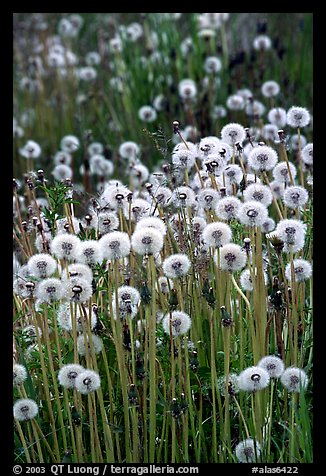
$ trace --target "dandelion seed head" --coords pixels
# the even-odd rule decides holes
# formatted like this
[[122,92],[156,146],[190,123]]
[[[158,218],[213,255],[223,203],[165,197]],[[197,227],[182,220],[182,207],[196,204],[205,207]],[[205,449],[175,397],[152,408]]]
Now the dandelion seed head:
[[258,146],[253,148],[249,154],[248,159],[248,165],[254,170],[259,172],[264,171],[272,170],[275,166],[277,162],[278,158],[277,152],[272,148],[268,146],[263,146],[258,145]]
[[259,35],[257,36],[256,36],[253,42],[253,48],[258,51],[264,51],[269,50],[272,46],[272,42],[269,36],[265,35]]
[[129,255],[131,247],[130,239],[126,232],[113,231],[115,232],[110,232],[106,234],[99,240],[99,244],[102,252],[103,257],[109,259],[109,260],[118,259]]
[[268,216],[268,212],[266,206],[261,203],[257,201],[246,201],[239,210],[237,217],[241,223],[250,226],[261,226],[267,220]]
[[165,223],[160,218],[150,216],[152,217],[143,218],[138,222],[135,228],[135,231],[148,227],[156,229],[158,231],[164,236],[166,235],[167,229]]
[[34,400],[30,399],[20,399],[15,402],[15,403],[13,407],[13,411],[14,417],[16,420],[23,421],[28,421],[36,417],[38,413],[38,406],[36,402]]
[[57,258],[61,259],[65,259],[70,261],[75,260],[77,256],[77,252],[80,244],[80,240],[77,236],[68,234],[60,234],[54,237],[51,242],[50,247],[51,251]]
[[242,144],[246,137],[246,133],[244,127],[237,123],[229,123],[222,128],[221,133],[221,137],[222,141],[230,145],[230,146],[234,146],[238,141],[242,146]]
[[266,206],[267,207],[271,204],[273,199],[272,194],[269,187],[265,185],[259,184],[252,184],[248,186],[247,186],[243,193],[244,200],[245,202],[252,201],[256,201]]
[[184,79],[179,82],[178,86],[178,90],[180,98],[184,100],[187,99],[192,99],[196,97],[197,93],[197,88],[196,84],[193,80],[189,79]]
[[[80,220],[74,217],[71,218],[71,222],[65,217],[60,219],[56,220],[57,231],[57,235],[64,234],[76,234],[80,232],[79,226]],[[72,223],[72,227],[71,229],[71,225]]]
[[307,225],[303,222],[299,220],[293,219],[284,219],[279,221],[276,227],[275,233],[285,244],[289,245],[293,245],[293,246],[302,244],[303,246],[305,234],[307,229]]
[[[291,147],[293,151],[298,151],[299,149],[299,136],[298,134],[294,134],[293,136],[292,134],[290,141]],[[300,147],[301,149],[305,147],[307,143],[307,141],[306,137],[302,134],[300,134]]]
[[308,125],[310,121],[310,116],[309,111],[305,108],[296,106],[292,106],[287,112],[287,124],[291,127],[295,128],[299,128],[304,127]]
[[170,336],[170,321],[171,323],[172,336],[175,337],[186,334],[189,330],[191,326],[191,321],[190,316],[186,313],[182,311],[173,311],[170,316],[170,313],[166,314],[162,321],[162,325],[165,332]]
[[163,234],[155,228],[151,227],[146,227],[136,230],[135,230],[131,238],[131,246],[134,251],[138,254],[143,255],[152,255],[157,253],[163,248],[164,238]]
[[81,365],[75,364],[66,364],[59,370],[58,377],[59,384],[66,388],[75,388],[75,383],[77,376],[85,370]]
[[266,356],[259,360],[257,364],[257,366],[262,368],[267,371],[271,379],[272,378],[279,378],[282,374],[284,370],[285,367],[283,362],[282,359],[276,356]]
[[261,88],[262,95],[267,98],[269,98],[277,96],[280,92],[280,85],[275,81],[272,80],[264,82]]
[[302,148],[301,155],[302,161],[307,165],[312,165],[313,163],[313,143],[309,143],[304,147]]
[[262,129],[261,131],[261,135],[266,141],[269,140],[275,143],[276,142],[279,140],[279,136],[278,133],[279,127],[274,124],[265,124]]
[[177,278],[186,275],[189,271],[191,266],[191,262],[189,258],[186,254],[175,254],[170,256],[164,260],[162,266],[164,274],[169,278]]
[[168,294],[169,292],[169,284],[171,289],[172,287],[173,289],[173,281],[165,276],[160,276],[158,279],[158,283],[159,291],[163,293],[164,294]]
[[63,151],[59,151],[55,154],[54,159],[54,164],[57,165],[65,165],[70,166],[72,159],[72,155],[67,152]]
[[261,229],[262,233],[267,234],[265,233],[269,233],[275,229],[276,224],[274,220],[270,217],[269,216],[263,224],[262,222]]
[[102,259],[102,250],[100,246],[98,241],[94,240],[87,240],[80,243],[76,258],[79,263],[87,265],[91,267],[95,266],[97,263],[101,263]]
[[[290,176],[288,171],[288,167],[286,162],[281,162],[275,166],[272,172],[273,176],[276,181],[285,183],[286,182],[290,182]],[[295,166],[290,162],[289,161],[289,166],[290,170],[293,180],[294,180],[297,174],[297,171]]]
[[288,392],[299,392],[302,390],[306,390],[309,380],[307,375],[304,370],[293,366],[285,369],[283,373],[280,378],[282,385],[286,388]]
[[51,173],[56,181],[64,181],[68,178],[69,179],[71,179],[73,175],[73,172],[70,166],[64,164],[60,164],[55,166]]
[[119,227],[119,218],[118,218],[116,213],[114,212],[108,213],[110,212],[102,212],[98,214],[98,230],[101,235],[117,230]]
[[172,194],[171,200],[173,204],[176,208],[181,208],[190,207],[195,204],[195,194],[193,190],[189,187],[185,186],[182,186],[175,189]]
[[65,285],[65,298],[71,302],[80,303],[84,303],[90,299],[93,293],[92,285],[89,281],[78,276],[79,277],[74,277],[69,279],[71,280],[64,281]]
[[238,198],[234,197],[225,197],[220,199],[215,210],[216,212],[217,217],[223,220],[230,220],[236,218],[241,207],[242,207],[242,203]]
[[205,210],[215,209],[220,198],[220,194],[215,190],[212,188],[206,188],[199,191],[196,197],[197,203],[199,208],[201,208]]
[[230,226],[224,223],[220,222],[215,222],[213,223],[209,223],[204,229],[202,233],[202,237],[204,241],[208,246],[213,247],[217,247],[219,248],[227,244],[231,241],[232,237],[232,232]]
[[198,145],[198,156],[202,159],[211,154],[212,154],[216,153],[219,145],[220,141],[216,136],[209,136],[201,139]]
[[270,123],[275,125],[278,129],[281,129],[285,127],[287,123],[287,115],[286,110],[280,107],[276,107],[271,109],[268,113],[268,119]]
[[18,364],[14,364],[13,367],[13,386],[16,386],[14,387],[21,385],[27,378],[28,374],[25,366]]
[[61,150],[63,150],[65,152],[72,153],[79,149],[80,144],[79,140],[76,136],[70,135],[68,135],[63,137],[60,143]]
[[56,278],[48,278],[41,281],[38,285],[36,289],[36,296],[41,302],[45,302],[50,303],[59,300],[63,297],[64,293],[64,288],[61,281]]
[[[238,244],[230,243],[225,245],[220,248],[220,265],[221,269],[226,271],[233,272],[241,270],[245,266],[247,259],[246,254]],[[214,258],[217,263],[217,257],[215,254]]]
[[270,381],[270,375],[266,370],[261,367],[256,366],[252,366],[242,371],[239,376],[239,388],[244,391],[251,392],[255,392],[262,389],[267,387]]
[[[64,302],[59,305],[57,313],[57,322],[59,327],[64,330],[69,331],[73,330],[72,319],[72,315],[74,315],[74,308],[73,310],[73,314],[71,312],[70,302]],[[88,307],[85,311],[86,317],[81,309],[77,306],[76,315],[76,328],[77,332],[82,332],[84,327],[83,324],[83,320],[86,324],[86,319],[89,324],[91,328],[93,330],[97,323],[97,318],[95,313],[92,309],[90,324],[89,321],[89,312]]]
[[[81,357],[86,355],[90,356],[92,355],[91,350],[91,343],[90,343],[88,335],[86,337],[86,344],[85,341],[85,337],[83,334],[77,337],[77,347],[78,353]],[[94,334],[91,334],[91,337],[94,351],[95,355],[101,353],[103,346],[103,342],[101,338]]]
[[50,255],[43,253],[34,255],[29,259],[28,264],[28,271],[30,275],[39,278],[45,278],[50,276],[55,273],[57,267],[57,263]]
[[236,446],[235,451],[236,457],[240,463],[252,463],[257,462],[261,453],[261,448],[258,442],[252,439],[253,438],[249,438],[242,441]]
[[238,94],[232,94],[227,98],[226,105],[229,110],[240,111],[238,110],[243,110],[245,106],[245,102],[244,97]]
[[[254,290],[254,286],[252,280],[250,269],[246,269],[241,273],[240,278],[240,284],[242,289],[246,291],[252,292]],[[268,281],[267,275],[264,271],[264,279],[265,285],[266,285]],[[255,274],[257,277],[257,269],[255,269]]]
[[204,64],[204,71],[209,74],[215,74],[221,71],[222,69],[222,63],[220,59],[216,56],[210,56],[206,58]]
[[138,144],[133,141],[127,141],[122,143],[119,147],[119,155],[123,158],[132,160],[138,158],[140,155],[140,148]]
[[277,180],[273,180],[275,181],[270,182],[270,188],[272,193],[276,200],[282,198],[284,193],[285,187],[284,183]]
[[36,159],[40,156],[42,151],[40,145],[34,141],[30,140],[24,145],[24,147],[20,149],[19,148],[19,152],[24,158],[29,159]]
[[[239,392],[238,379],[238,375],[234,373],[230,373],[228,376],[228,391],[229,395],[234,395]],[[226,377],[225,375],[223,376],[218,378],[217,383],[217,385],[221,395],[225,397],[226,395]]]
[[168,187],[160,186],[154,191],[153,196],[158,204],[158,205],[162,207],[166,207],[170,205],[171,200],[172,196],[172,191]]
[[304,187],[298,186],[290,186],[285,189],[283,196],[283,200],[285,205],[289,208],[293,209],[297,209],[303,206],[308,202],[309,196],[307,191]]
[[98,373],[92,370],[88,369],[87,369],[80,373],[79,373],[75,380],[75,386],[78,391],[83,394],[88,394],[93,392],[99,389],[101,385],[101,381],[100,377]]
[[63,270],[61,276],[62,282],[65,283],[68,279],[68,281],[74,279],[81,279],[88,281],[90,284],[93,278],[93,273],[91,269],[88,265],[80,263],[73,263],[68,266],[68,275],[66,270]]
[[[312,266],[310,262],[306,260],[302,259],[295,259],[294,261],[293,259],[294,273],[294,278],[296,282],[302,282],[308,279],[312,276]],[[288,281],[291,281],[291,263],[288,263],[285,269],[285,274]]]

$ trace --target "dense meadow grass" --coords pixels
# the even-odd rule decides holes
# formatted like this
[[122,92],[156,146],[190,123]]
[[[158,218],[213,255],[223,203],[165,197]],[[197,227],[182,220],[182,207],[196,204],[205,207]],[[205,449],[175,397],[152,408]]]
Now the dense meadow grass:
[[312,307],[313,170],[312,61],[312,13],[105,13],[61,14],[15,13],[14,17],[13,182],[13,315],[14,455],[16,463],[103,462],[128,463],[313,463],[312,421],[313,357]]

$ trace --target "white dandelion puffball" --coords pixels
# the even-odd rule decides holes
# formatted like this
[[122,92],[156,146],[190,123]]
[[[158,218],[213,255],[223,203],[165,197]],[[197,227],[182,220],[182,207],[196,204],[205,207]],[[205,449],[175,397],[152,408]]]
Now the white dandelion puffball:
[[76,277],[69,280],[65,281],[65,298],[70,301],[76,303],[84,303],[89,300],[92,296],[93,292],[92,284],[87,280],[83,279],[79,277]]
[[297,174],[297,171],[295,166],[290,162],[288,163],[289,167],[289,168],[289,170],[286,162],[285,161],[277,164],[274,168],[272,172],[273,178],[274,176],[275,181],[286,183],[290,182],[291,178],[289,172],[290,168],[290,172],[293,180],[294,180]]
[[303,247],[305,235],[307,229],[307,225],[302,221],[294,219],[283,219],[278,222],[275,232],[278,237],[285,243],[289,245],[293,245],[293,251],[295,251],[295,245],[301,245],[301,243]]
[[81,240],[77,236],[69,234],[61,234],[54,237],[50,245],[51,251],[57,258],[61,259],[72,260],[76,260],[77,253]]
[[79,149],[80,144],[79,140],[76,136],[70,135],[66,135],[68,136],[63,137],[60,144],[61,149],[65,152],[72,153]]
[[86,369],[77,376],[75,380],[75,386],[78,391],[83,394],[88,394],[95,391],[99,389],[101,384],[101,380],[99,374],[96,372],[92,370],[88,369]]
[[206,137],[203,137],[200,141],[198,145],[198,156],[202,159],[211,154],[212,154],[216,153],[219,145],[220,141],[216,136],[210,136]]
[[184,148],[180,148],[180,149],[173,152],[172,155],[172,162],[175,167],[175,168],[186,169],[190,170],[193,166],[195,163],[196,155],[197,155],[195,151],[193,150],[189,150]]
[[237,111],[239,110],[243,110],[245,105],[245,101],[243,97],[241,95],[237,94],[233,94],[227,98],[226,105],[228,109]]
[[197,203],[198,203],[198,207],[207,210],[211,209],[215,209],[220,198],[220,196],[219,192],[218,192],[212,188],[206,188],[199,191],[196,197]]
[[285,184],[276,180],[275,180],[271,182],[270,183],[270,188],[272,193],[276,200],[282,198],[285,190]]
[[[294,272],[294,276],[295,282],[302,282],[308,279],[312,276],[312,267],[311,263],[306,260],[302,259],[294,259],[293,262]],[[291,281],[291,274],[292,276],[291,267],[291,263],[288,263],[285,269],[285,274],[288,281]]]
[[257,202],[262,204],[267,207],[271,204],[273,200],[273,196],[271,191],[269,187],[265,185],[252,183],[251,185],[247,186],[243,193],[243,197],[245,202],[252,201],[257,201]]
[[126,232],[113,231],[104,235],[99,241],[99,244],[102,252],[103,258],[110,259],[108,260],[119,259],[129,255],[131,247],[130,239]]
[[308,192],[304,187],[298,186],[290,186],[285,189],[282,199],[283,198],[284,203],[288,208],[295,209],[299,208],[303,206],[308,202],[309,196]]
[[69,166],[71,164],[72,158],[71,154],[67,153],[69,152],[61,151],[59,151],[55,154],[54,159],[54,163],[55,165],[59,165],[61,164]]
[[[251,274],[250,269],[246,269],[241,273],[240,278],[240,284],[242,288],[246,291],[252,292],[254,288],[254,287]],[[265,272],[263,273],[264,279],[265,285],[266,285],[268,281],[267,275]],[[257,269],[255,269],[255,275],[257,275]]]
[[72,217],[71,221],[65,217],[60,219],[56,220],[57,231],[57,235],[64,234],[71,234],[71,233],[75,234],[79,233],[80,229],[79,228],[79,224],[80,222],[78,218]]
[[27,421],[32,419],[36,417],[38,413],[38,406],[36,402],[34,400],[30,399],[20,399],[15,402],[13,409],[14,418],[20,421]]
[[102,212],[98,214],[98,230],[101,235],[115,231],[119,228],[119,219],[116,213],[114,212]]
[[303,162],[307,165],[312,165],[313,163],[313,143],[309,143],[302,149],[301,153],[301,157]]
[[55,166],[51,173],[56,181],[64,181],[67,179],[71,179],[73,175],[73,171],[70,166],[64,164],[60,164]]
[[287,367],[283,373],[280,378],[282,385],[286,388],[288,392],[299,392],[306,389],[308,385],[309,380],[307,374],[302,369],[295,367]]
[[173,311],[170,316],[170,313],[166,314],[162,322],[163,328],[166,333],[170,336],[170,327],[171,325],[172,336],[175,337],[186,334],[191,326],[191,321],[190,317],[187,313],[180,311]]
[[170,188],[162,186],[160,186],[153,192],[153,197],[159,206],[164,207],[162,208],[169,206],[171,201],[172,196],[172,192]]
[[308,125],[310,121],[310,116],[309,112],[306,108],[294,106],[292,106],[287,112],[287,124],[291,127],[295,128],[299,128],[304,127]]
[[59,384],[66,388],[75,388],[75,381],[78,375],[82,373],[85,369],[80,365],[76,364],[66,364],[59,370],[58,377]]
[[164,222],[160,219],[161,218],[149,216],[151,217],[146,217],[139,220],[136,225],[135,230],[135,231],[139,230],[143,228],[147,228],[148,227],[153,228],[160,232],[163,236],[166,235],[167,229],[167,228]]
[[226,185],[238,184],[242,181],[243,177],[243,173],[241,168],[239,165],[235,164],[230,164],[232,165],[226,165],[228,166],[224,169],[223,173],[225,177]]
[[[83,334],[77,337],[77,346],[78,354],[82,356],[85,356],[86,354],[90,356],[92,355],[91,350],[91,343],[90,343],[88,335],[86,337],[86,343],[85,341],[85,337]],[[91,334],[92,343],[95,355],[101,353],[103,346],[103,342],[101,338],[94,334]]]
[[24,145],[24,147],[19,150],[20,155],[27,159],[34,159],[38,158],[41,154],[41,148],[37,142],[30,140]]
[[77,251],[77,255],[76,257],[77,261],[88,266],[92,267],[101,262],[103,258],[102,254],[102,250],[98,241],[94,240],[88,240],[81,242]]
[[273,97],[278,95],[280,91],[280,87],[278,83],[275,81],[272,80],[264,82],[261,88],[262,95],[268,98]]
[[56,278],[47,278],[39,283],[36,289],[36,296],[41,302],[45,302],[50,303],[57,300],[61,299],[64,295],[64,288],[61,281]]
[[239,142],[241,145],[243,141],[244,141],[246,137],[246,133],[244,127],[237,123],[229,123],[222,128],[221,133],[221,137],[222,141],[232,146]]
[[172,194],[171,200],[173,204],[176,208],[181,208],[190,207],[195,204],[195,194],[193,190],[189,187],[185,186],[182,186],[175,189]]
[[172,287],[173,289],[173,281],[165,276],[160,276],[158,280],[158,288],[160,292],[164,294],[168,294],[169,292],[169,285],[171,289]]
[[123,285],[118,288],[118,297],[119,303],[122,302],[126,302],[130,300],[131,304],[138,305],[140,301],[140,294],[138,290],[131,286]]
[[27,263],[28,267],[29,274],[38,278],[45,278],[50,276],[55,273],[57,266],[56,261],[49,254],[41,253],[42,254],[37,254],[31,257]]
[[270,381],[270,376],[268,372],[264,369],[260,367],[256,366],[252,366],[242,371],[239,376],[239,388],[244,391],[251,392],[255,392],[259,390],[263,389],[267,387]]
[[242,207],[242,203],[238,198],[234,197],[225,197],[219,200],[215,211],[217,216],[217,217],[223,220],[230,220],[236,218],[241,207]]
[[212,174],[216,177],[220,176],[226,168],[227,166],[227,161],[218,154],[212,153],[205,157],[203,161],[203,167],[205,167],[207,171],[207,172]]
[[164,260],[162,265],[163,271],[166,277],[171,278],[177,278],[186,275],[189,271],[191,266],[191,262],[188,256],[184,254],[175,254],[170,256]]
[[268,113],[268,120],[269,120],[271,124],[273,124],[279,128],[277,129],[281,129],[286,126],[287,122],[287,115],[286,110],[280,107],[275,107],[277,108],[272,108]]
[[261,453],[261,448],[258,442],[252,439],[253,438],[249,438],[242,441],[236,446],[235,451],[236,457],[240,463],[254,463],[258,460]]
[[222,64],[221,59],[215,56],[210,56],[206,58],[204,64],[204,69],[206,73],[213,73],[215,74],[221,71],[222,67]]
[[140,148],[138,144],[132,141],[126,141],[121,144],[119,148],[119,154],[122,158],[129,159],[134,159],[140,156]]
[[248,226],[260,226],[267,220],[268,216],[268,212],[266,206],[256,201],[248,201],[243,204],[239,211],[237,216],[240,222]]
[[196,97],[197,93],[197,89],[196,85],[194,81],[190,79],[185,79],[180,81],[178,85],[178,89],[179,95],[181,99],[193,99]]
[[275,229],[276,224],[273,218],[268,217],[265,222],[261,225],[261,229],[262,233],[269,233]]
[[[74,315],[74,310],[71,306],[69,302],[64,302],[59,305],[57,312],[57,320],[58,326],[64,330],[71,331],[73,328],[72,323],[72,318]],[[79,308],[77,308],[76,317],[76,328],[77,332],[82,332],[85,325],[89,325],[92,330],[95,327],[97,322],[97,318],[95,313],[92,309],[91,318],[89,320],[89,310],[86,308],[85,313]],[[83,326],[83,322],[85,323]]]
[[68,280],[71,280],[75,278],[80,278],[85,280],[89,282],[91,282],[93,278],[93,273],[90,267],[87,265],[79,263],[73,263],[68,266],[68,272],[67,274],[67,270],[63,270],[61,276],[63,283]]
[[238,271],[244,268],[247,260],[246,254],[239,245],[231,243],[225,245],[220,248],[220,265],[221,269],[231,272]]
[[139,109],[138,114],[139,119],[143,121],[144,122],[151,122],[155,121],[157,117],[157,113],[155,109],[152,106],[146,105],[144,106],[143,106]]
[[135,230],[131,238],[131,244],[132,248],[137,254],[144,255],[152,255],[158,253],[163,247],[164,241],[164,237],[162,233],[156,229],[152,227],[145,227],[140,229]]
[[228,380],[227,391],[226,388],[226,376],[219,377],[217,381],[217,385],[219,389],[221,395],[225,397],[227,392],[232,396],[239,392],[238,377],[238,375],[234,373],[230,373],[228,376]]
[[257,364],[257,366],[262,368],[267,371],[271,379],[272,378],[278,378],[283,374],[284,370],[285,367],[283,362],[282,359],[276,356],[264,356]]
[[204,229],[202,233],[202,237],[204,241],[208,246],[213,247],[217,247],[219,248],[231,242],[232,237],[232,233],[231,228],[227,224],[220,222],[215,222],[207,225]]
[[253,48],[258,51],[264,51],[269,50],[272,46],[272,42],[269,36],[265,35],[259,35],[257,36],[256,36],[253,42]]
[[272,148],[268,146],[263,146],[258,145],[258,146],[253,148],[249,154],[248,161],[248,165],[254,170],[259,172],[264,171],[272,170],[275,166],[278,160],[278,156],[276,151]]
[[20,385],[27,379],[28,375],[25,366],[18,364],[14,364],[13,367],[13,386],[17,386]]

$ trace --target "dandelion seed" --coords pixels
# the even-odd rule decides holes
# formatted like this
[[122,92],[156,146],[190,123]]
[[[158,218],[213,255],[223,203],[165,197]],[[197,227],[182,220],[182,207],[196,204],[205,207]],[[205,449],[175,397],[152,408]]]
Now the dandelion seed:
[[267,207],[271,204],[273,199],[272,194],[269,187],[264,185],[258,184],[252,184],[248,186],[247,187],[243,193],[244,200],[245,202],[252,201],[257,201],[257,202],[262,204]]
[[240,222],[251,227],[256,226],[261,226],[267,220],[268,216],[268,212],[266,206],[256,201],[249,201],[245,202],[239,210],[237,216]]
[[164,241],[164,238],[161,232],[156,229],[152,227],[145,227],[140,229],[135,230],[131,238],[131,245],[133,250],[137,253],[141,255],[150,255],[158,253],[162,249]]
[[45,278],[50,276],[55,273],[57,266],[56,262],[50,255],[42,253],[43,254],[37,254],[31,257],[28,262],[28,271],[30,275],[39,278]]
[[70,260],[75,260],[77,255],[78,250],[80,243],[80,239],[74,235],[66,234],[61,234],[54,237],[50,245],[51,251],[57,258],[62,259]]
[[256,366],[252,366],[242,371],[239,376],[239,388],[244,391],[251,392],[255,392],[259,390],[263,389],[267,387],[270,381],[270,376],[268,372],[264,369],[260,367]]
[[216,209],[216,213],[217,217],[223,220],[229,220],[233,219],[237,217],[241,207],[242,207],[242,203],[238,198],[234,197],[224,197],[226,198],[221,198],[217,205]]
[[25,366],[17,364],[14,364],[13,367],[13,386],[16,386],[14,387],[21,385],[27,379],[28,375]]
[[[234,373],[230,373],[228,376],[228,392],[230,396],[234,396],[235,394],[239,392],[238,377],[238,375]],[[224,397],[226,396],[226,376],[223,376],[217,379],[217,385],[221,395]]]
[[246,137],[246,133],[244,127],[237,123],[229,123],[223,127],[221,131],[221,135],[222,141],[232,146],[236,144],[238,141],[242,146],[242,144]]
[[308,143],[303,149],[302,147],[301,155],[302,161],[307,165],[312,165],[313,163],[313,143]]
[[190,260],[187,255],[183,254],[175,254],[170,256],[164,260],[162,266],[164,274],[169,278],[177,278],[186,275],[190,269],[191,264]]
[[[77,346],[78,354],[82,356],[88,355],[91,356],[91,343],[90,345],[88,334],[86,337],[86,344],[84,335],[80,335],[77,339]],[[94,334],[91,334],[92,341],[93,345],[94,353],[97,354],[101,353],[103,347],[103,343],[102,339]]]
[[14,417],[16,420],[23,421],[28,421],[36,417],[38,413],[38,406],[36,402],[34,400],[30,399],[20,399],[15,402],[15,403],[13,407],[13,411]]
[[244,463],[255,463],[259,459],[261,452],[261,448],[258,442],[252,439],[253,438],[249,438],[242,441],[236,446],[235,451],[236,456],[239,462]]
[[98,373],[92,370],[88,369],[86,369],[77,376],[75,380],[75,386],[78,391],[83,394],[88,394],[93,392],[99,389],[101,385],[101,381],[100,377]]
[[128,234],[124,232],[115,231],[106,234],[99,240],[99,244],[102,252],[103,257],[110,260],[119,259],[123,257],[128,256],[130,252],[131,246],[130,240]]
[[170,336],[170,324],[171,322],[172,336],[174,337],[178,337],[187,333],[191,326],[191,321],[190,316],[186,313],[182,311],[173,311],[170,316],[170,313],[166,314],[162,322],[163,328],[166,333]]
[[204,229],[202,233],[202,237],[204,241],[208,246],[213,247],[217,247],[219,248],[227,244],[231,241],[232,237],[232,233],[231,229],[227,224],[220,222],[215,222],[207,225]]
[[[231,243],[225,245],[220,248],[220,263],[221,269],[226,271],[233,272],[241,270],[245,266],[247,259],[246,254],[239,245]],[[217,255],[214,256],[215,261],[217,261]]]
[[253,148],[249,154],[248,159],[248,164],[253,170],[261,172],[270,170],[274,168],[277,162],[278,158],[276,151],[272,148],[268,146],[262,146],[258,146]]
[[283,196],[283,200],[285,205],[289,208],[293,209],[297,209],[305,205],[308,201],[309,197],[308,193],[306,189],[300,186],[290,186],[285,189]]
[[267,371],[271,379],[272,378],[279,378],[282,374],[284,371],[284,365],[283,361],[279,357],[273,356],[264,356],[257,364],[257,366],[262,368]]
[[287,112],[287,124],[291,127],[295,128],[299,128],[304,127],[308,125],[310,121],[310,116],[309,112],[306,108],[294,106],[292,106]]
[[76,388],[75,383],[77,376],[82,373],[85,369],[80,365],[76,364],[66,364],[59,370],[58,377],[59,384],[66,388]]
[[153,228],[160,232],[163,236],[165,236],[167,231],[166,225],[164,223],[160,218],[156,217],[146,217],[148,218],[143,218],[139,221],[138,222],[135,228],[135,231],[140,230],[144,228]]
[[280,378],[282,385],[286,388],[288,392],[299,392],[302,390],[306,390],[309,380],[307,374],[301,369],[293,366],[285,369],[283,373]]
[[261,88],[262,95],[268,98],[274,97],[278,95],[280,91],[280,87],[278,83],[275,81],[271,81],[273,80],[264,82]]
[[92,240],[82,241],[78,248],[77,253],[76,259],[81,263],[93,267],[98,263],[101,263],[102,259],[103,259],[102,254],[102,250],[98,241]]
[[[295,259],[294,261],[293,259],[294,274],[294,278],[296,282],[302,282],[308,279],[312,276],[312,267],[311,263],[306,260],[302,259]],[[288,263],[285,270],[285,274],[288,281],[291,281],[291,263]]]
[[58,300],[62,298],[64,294],[64,289],[62,284],[60,280],[56,278],[47,278],[39,283],[36,289],[36,296],[41,302],[45,302],[50,303]]
[[[291,180],[288,170],[288,167],[286,162],[281,162],[275,166],[272,172],[275,181],[286,183],[289,183]],[[292,178],[294,180],[297,174],[297,172],[295,166],[290,162],[289,161],[289,166]]]

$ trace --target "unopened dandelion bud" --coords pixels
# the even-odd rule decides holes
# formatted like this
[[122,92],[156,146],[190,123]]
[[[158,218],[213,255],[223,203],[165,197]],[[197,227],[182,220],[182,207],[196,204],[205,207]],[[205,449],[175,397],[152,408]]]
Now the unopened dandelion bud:
[[26,183],[27,183],[29,189],[32,190],[34,189],[34,185],[31,179],[27,179]]
[[244,251],[245,249],[246,253],[249,253],[251,250],[251,239],[249,238],[244,238],[243,242],[244,244]]
[[150,192],[153,187],[153,184],[148,182],[145,184],[146,189]]
[[221,310],[222,324],[223,327],[227,328],[233,325],[233,320],[230,315],[227,311],[225,307],[226,306],[221,306]]
[[172,126],[173,124],[173,130],[174,134],[177,134],[179,131],[180,124],[179,121],[174,120]]
[[38,180],[42,182],[43,184],[44,180],[44,171],[41,169],[37,171],[37,176]]

